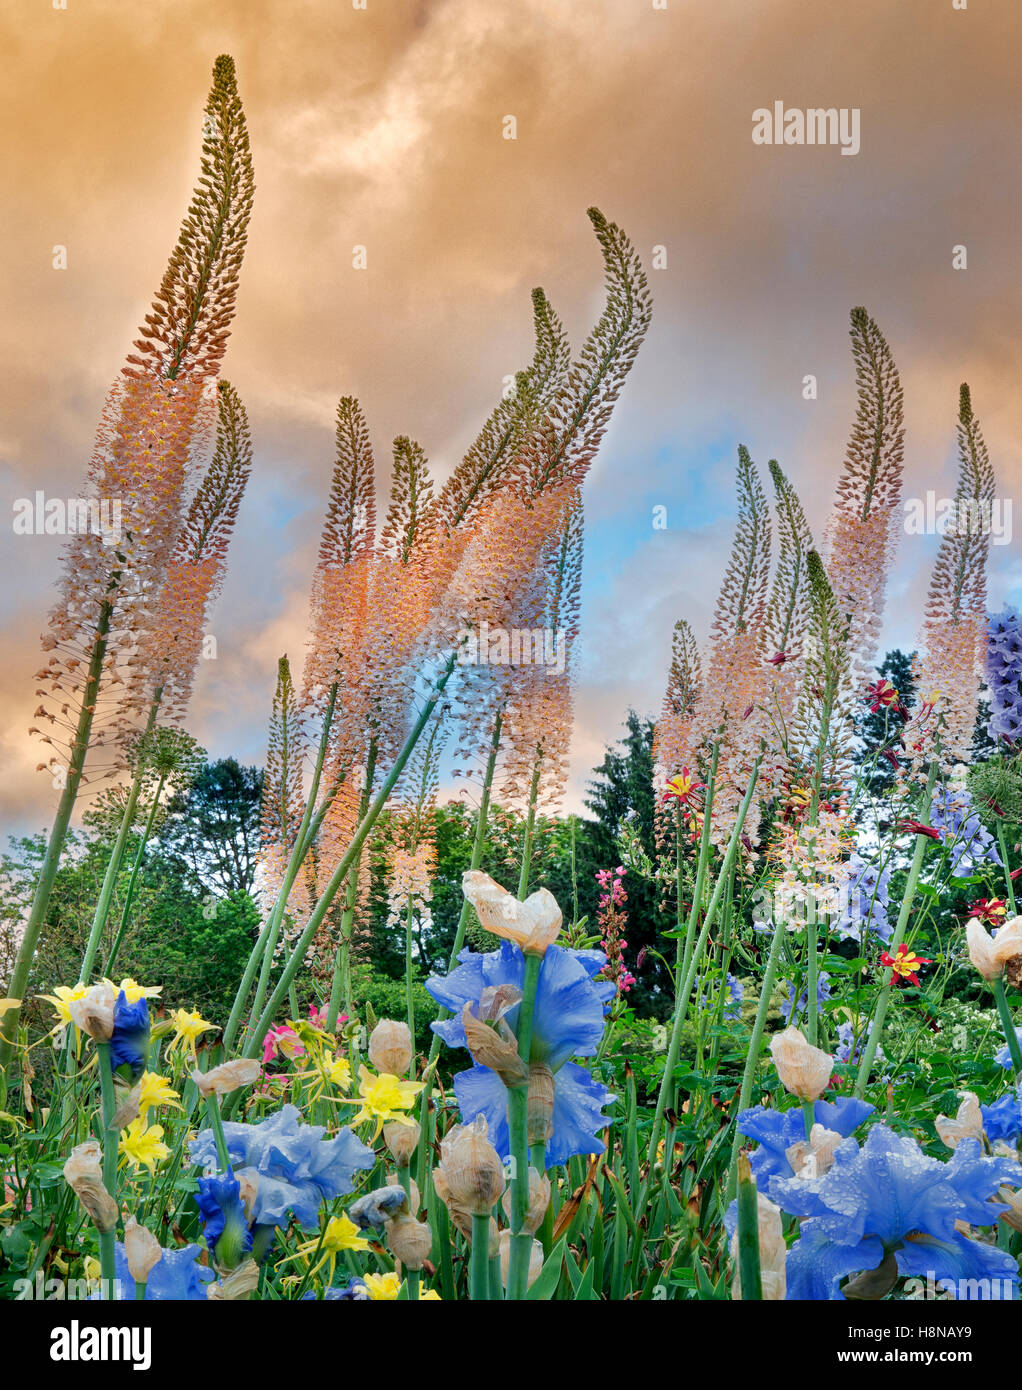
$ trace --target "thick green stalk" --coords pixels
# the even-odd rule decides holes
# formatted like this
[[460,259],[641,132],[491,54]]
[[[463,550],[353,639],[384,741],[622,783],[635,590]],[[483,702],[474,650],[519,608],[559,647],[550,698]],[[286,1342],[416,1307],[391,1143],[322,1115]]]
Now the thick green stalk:
[[[115,1104],[110,1042],[96,1042],[97,1061],[100,1082],[103,1140],[102,1174],[104,1186],[116,1205],[117,1198],[118,1132],[114,1124]],[[103,1297],[112,1297],[116,1275],[115,1252],[116,1226],[99,1233],[100,1260]]]
[[756,761],[728,843],[725,855],[681,989],[677,992],[672,1030],[666,1058],[647,1152],[648,1184],[652,1173],[669,1093],[673,1094],[673,1073],[678,1057],[682,1029],[698,966],[736,857],[739,841],[758,778],[762,754]]
[[[676,1002],[681,983],[688,969],[695,938],[695,929],[702,900],[711,849],[710,836],[712,825],[712,807],[720,745],[716,741],[712,749],[710,770],[708,776],[703,820],[692,903],[690,908],[682,953],[680,938],[677,960],[680,964],[680,971],[675,970]],[[677,891],[678,900],[677,909],[679,925],[682,911],[682,893],[680,867],[680,862],[678,866]],[[680,860],[680,829],[679,825],[678,848]]]
[[[481,865],[486,843],[488,823],[488,813],[501,737],[503,715],[499,710],[495,718],[476,822],[470,865],[471,871],[477,871]],[[430,1109],[430,1095],[432,1084],[428,1083],[421,1094],[419,1118],[421,1137],[418,1153],[418,1182],[421,1194],[427,1194],[427,1184],[431,1182],[432,1116]],[[473,909],[469,900],[463,899],[456,931],[448,963],[448,974],[454,969],[464,944],[469,918]],[[428,1061],[429,1067],[437,1060],[442,1040],[434,1033],[432,1038]],[[444,1020],[450,1016],[449,1011],[441,1008],[437,1019]]]
[[[508,1089],[508,1126],[512,1161],[511,1188],[511,1232],[507,1298],[511,1300],[522,1300],[526,1293],[533,1236],[523,1230],[529,1207],[528,1080]],[[519,1008],[517,1035],[519,1056],[529,1067],[536,995],[543,956],[527,953],[524,959],[523,993]]]
[[[780,923],[775,923],[761,985],[757,1012],[748,1048],[736,1114],[749,1107],[756,1070],[758,1066],[773,987],[776,976],[781,946],[786,928]],[[727,1192],[728,1203],[734,1198],[737,1181],[737,1167],[742,1136],[736,1130],[732,1150]]]
[[[55,880],[88,749],[114,603],[107,599],[101,606],[68,771],[20,945],[16,962],[7,990],[8,997],[23,1000],[27,991],[29,975]],[[21,1006],[9,1010],[4,1016],[0,1036],[0,1069],[6,1069],[10,1061]]]
[[758,1202],[756,1186],[752,1179],[748,1161],[743,1154],[739,1162],[737,1222],[739,1272],[742,1301],[762,1301],[761,1264],[758,1223]]
[[489,1254],[490,1216],[486,1214],[472,1214],[472,1234],[469,1275],[469,1292],[471,1301],[490,1301],[489,1267]]
[[[89,983],[110,909],[128,838],[134,821],[137,804],[143,782],[143,769],[140,765],[130,788],[116,839],[106,871],[94,914],[79,976],[80,982]],[[145,734],[149,734],[154,728],[163,692],[161,687],[155,692],[150,707]]]
[[[336,682],[330,688],[312,783],[304,812],[277,900],[252,949],[236,994],[223,1038],[225,1055],[229,1055],[239,1029],[244,1005],[272,934],[275,942],[283,912],[297,873],[313,838],[313,810],[318,794],[337,694]],[[272,960],[272,947],[268,952]]]
[[412,970],[412,949],[414,910],[413,903],[413,897],[410,892],[406,916],[405,933],[405,965],[406,987],[406,1006],[407,1024],[412,1042],[413,1057],[412,1066],[414,1071],[415,1037],[415,1015]]
[[[334,1031],[342,997],[349,1020],[353,1015],[353,1002],[351,988],[351,937],[356,909],[360,864],[356,860],[348,875],[344,905],[340,926],[340,937],[335,955],[327,1018],[327,1031]],[[371,796],[378,753],[378,745],[375,737],[370,743],[367,759],[366,774],[358,814],[359,822],[365,816]]]
[[437,703],[453,671],[457,656],[456,651],[449,658],[422,710],[406,739],[391,770],[358,829],[348,849],[338,864],[301,935],[256,1026],[249,1033],[243,1055],[247,1057],[256,1057],[266,1034],[306,954],[351,866],[357,859],[364,843],[383,810]]
[[542,750],[538,750],[531,781],[524,833],[522,858],[517,896],[521,901],[527,897],[532,858],[539,783],[543,757]]
[[1022,1053],[1006,994],[1003,976],[999,976],[990,982],[992,987],[1002,1027],[1006,1040],[1014,1074],[1017,1081],[1022,1075]]
[[104,974],[109,978],[127,930],[136,882],[139,874],[147,844],[150,839],[166,778],[166,774],[160,774],[152,803],[130,872],[125,892],[125,899],[117,932],[114,938],[104,969]]
[[[874,1015],[865,1039],[854,1094],[861,1099],[868,1083],[869,1075],[880,1041],[892,988],[892,979],[890,975],[882,986]],[[928,837],[917,835],[904,895],[895,930],[887,949],[891,956],[896,956],[905,934],[914,903]],[[929,806],[933,787],[937,777],[938,765],[935,760],[931,766],[925,790],[920,803],[920,813]]]

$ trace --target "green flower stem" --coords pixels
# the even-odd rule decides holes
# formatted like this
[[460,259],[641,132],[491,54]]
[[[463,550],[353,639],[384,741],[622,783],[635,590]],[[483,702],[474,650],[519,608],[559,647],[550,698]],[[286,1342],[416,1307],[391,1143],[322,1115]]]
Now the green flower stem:
[[135,1281],[135,1301],[145,1301],[147,1284],[141,1281]]
[[406,1008],[407,1024],[412,1044],[412,1057],[411,1068],[414,1075],[415,1063],[415,1015],[412,970],[412,956],[414,905],[413,895],[409,893],[405,930],[405,962]]
[[[477,871],[481,865],[487,838],[488,814],[502,730],[503,712],[499,710],[495,718],[475,829],[470,865],[471,871]],[[424,1200],[431,1180],[432,1128],[433,1120],[430,1104],[431,1083],[426,1085],[421,1093],[419,1116],[421,1136],[418,1152],[418,1185]],[[458,956],[463,948],[472,906],[468,898],[463,898],[454,940],[447,967],[449,973],[455,968]],[[441,1039],[433,1033],[428,1060],[427,1072],[439,1055]],[[438,1020],[450,1018],[450,1011],[440,1008]]]
[[[116,839],[108,862],[96,907],[79,975],[80,980],[84,983],[89,982],[109,914],[127,843],[134,820],[143,781],[143,770],[140,765],[130,788]],[[150,708],[145,731],[147,736],[154,728],[162,696],[162,687],[155,692]]]
[[[110,1042],[96,1042],[100,1084],[103,1139],[102,1176],[104,1187],[117,1204],[118,1133],[114,1124],[115,1102]],[[111,1298],[116,1276],[115,1250],[116,1227],[99,1233],[101,1276],[103,1283],[104,1297]]]
[[737,1222],[739,1275],[742,1301],[762,1301],[761,1262],[758,1225],[758,1200],[756,1186],[752,1178],[747,1158],[743,1154],[739,1161],[737,1203]]
[[489,1214],[472,1214],[472,1237],[470,1254],[469,1283],[470,1300],[475,1301],[490,1301],[490,1285],[489,1254],[490,1218]]
[[[892,979],[888,977],[881,989],[873,1019],[864,1042],[854,1095],[861,1100],[867,1085],[870,1072],[880,1041],[892,989]],[[914,903],[928,837],[917,835],[907,882],[895,930],[887,948],[890,955],[895,957],[904,938]],[[920,803],[920,812],[929,805],[939,766],[935,760],[931,765],[925,791]]]
[[220,1109],[218,1096],[214,1093],[206,1098],[206,1108],[213,1132],[218,1156],[222,1170],[225,1174],[230,1165],[230,1159]]
[[240,1027],[242,1012],[265,952],[272,958],[273,948],[269,945],[271,934],[274,945],[288,897],[299,869],[329,804],[329,797],[315,817],[313,810],[318,794],[336,701],[337,687],[336,683],[330,687],[314,772],[307,802],[280,890],[270,914],[263,926],[250,954],[235,996],[223,1037],[224,1055],[229,1055]]
[[[327,1032],[334,1032],[342,998],[349,1021],[354,1017],[351,981],[351,942],[357,899],[360,864],[356,859],[348,875],[345,893],[345,900],[340,923],[338,947],[335,956],[326,1023]],[[374,782],[378,751],[377,739],[373,738],[368,749],[365,780],[359,806],[358,816],[360,822],[367,812]]]
[[538,790],[543,758],[542,750],[538,749],[530,787],[523,841],[522,858],[517,896],[520,901],[527,897],[531,866],[538,795]]
[[[24,1000],[28,987],[30,971],[47,911],[80,781],[88,748],[114,603],[107,598],[100,606],[96,631],[65,783],[25,925],[14,969],[6,989],[8,997]],[[6,1070],[11,1058],[20,1012],[20,1005],[6,1013],[0,1026],[0,1070]]]
[[150,839],[166,778],[166,774],[161,774],[159,778],[149,813],[130,872],[125,892],[125,898],[118,928],[109,952],[103,973],[109,978],[127,929],[134,892],[147,844]]
[[[532,1242],[532,1235],[523,1231],[529,1203],[528,1080],[508,1089],[508,1118],[511,1156],[513,1162],[511,1182],[511,1232],[507,1298],[516,1301],[524,1298],[526,1293]],[[536,995],[543,956],[527,952],[524,957],[523,991],[519,1011],[517,1035],[519,1057],[529,1067]]]
[[1009,914],[1012,918],[1017,915],[1017,908],[1013,881],[1011,875],[1004,819],[998,818],[997,825],[997,835],[1005,878],[1007,899],[1009,908]]
[[[783,924],[775,923],[769,951],[761,984],[756,1016],[749,1044],[736,1114],[749,1107],[756,1071],[759,1061],[772,992],[777,973],[782,944],[786,929]],[[742,1136],[736,1131],[733,1143],[727,1191],[728,1204],[736,1196],[737,1168]]]
[[455,667],[457,656],[456,649],[448,659],[409,734],[391,770],[361,823],[349,847],[336,867],[295,947],[257,1024],[249,1033],[242,1055],[253,1058],[257,1056],[265,1036],[285,996],[353,863],[357,861],[364,843],[383,810],[424,729],[432,717],[440,697]]
[[[720,746],[719,742],[713,745],[706,789],[705,805],[692,901],[687,922],[683,951],[679,937],[675,976],[677,1005],[678,992],[690,964],[699,909],[702,903],[711,849],[710,836],[712,825],[712,808]],[[677,909],[679,928],[682,914],[682,893],[680,859],[680,825],[678,831]]]
[[408,1299],[410,1301],[419,1301],[420,1276],[420,1272],[417,1268],[416,1270],[406,1270],[405,1275]]
[[504,1295],[499,1256],[491,1256],[489,1260],[489,1293],[490,1301],[503,1301]]
[[994,995],[1002,1027],[1004,1033],[1016,1080],[1022,1077],[1022,1054],[1010,1008],[1007,999],[1003,976],[999,976],[990,982]]
[[636,1208],[641,1211],[652,1174],[669,1094],[673,1095],[673,1074],[680,1048],[681,1034],[696,975],[709,933],[717,914],[734,863],[741,834],[758,779],[759,769],[762,759],[762,753],[756,761],[728,843],[724,859],[705,913],[702,927],[680,990],[676,990],[676,999],[673,1024],[647,1151],[647,1176],[644,1183],[642,1198]]
[[812,1135],[812,1129],[815,1122],[814,1106],[813,1102],[804,1099],[801,1103],[805,1133],[807,1141],[811,1141]]

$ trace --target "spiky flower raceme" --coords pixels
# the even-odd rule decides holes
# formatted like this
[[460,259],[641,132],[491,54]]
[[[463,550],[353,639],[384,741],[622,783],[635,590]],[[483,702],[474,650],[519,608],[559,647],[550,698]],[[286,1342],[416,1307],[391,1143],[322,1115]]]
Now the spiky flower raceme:
[[985,676],[990,695],[990,711],[989,732],[991,739],[1002,740],[1010,747],[1022,741],[1022,620],[1017,611],[1007,608],[999,614],[990,617],[988,624],[985,657]]
[[694,786],[695,778],[684,770],[695,766],[696,756],[691,741],[692,721],[701,690],[702,678],[701,662],[697,642],[689,624],[681,618],[675,625],[672,640],[672,655],[664,701],[655,727],[652,754],[655,790],[658,794],[654,823],[658,847],[663,850],[674,836],[681,817],[690,833],[694,828],[694,803],[682,806],[670,793],[672,780],[680,775]]
[[897,369],[884,335],[863,307],[852,309],[850,333],[855,364],[858,405],[830,526],[828,569],[839,616],[847,623],[851,679],[868,680],[876,654],[882,619],[888,575],[894,554],[903,467],[903,394]]
[[958,436],[960,470],[954,510],[954,523],[942,537],[930,584],[921,643],[922,654],[912,666],[917,698],[902,736],[917,776],[934,756],[945,770],[968,758],[976,717],[981,673],[986,649],[986,565],[989,547],[988,517],[995,486],[994,472],[972,406],[968,385],[960,388]]

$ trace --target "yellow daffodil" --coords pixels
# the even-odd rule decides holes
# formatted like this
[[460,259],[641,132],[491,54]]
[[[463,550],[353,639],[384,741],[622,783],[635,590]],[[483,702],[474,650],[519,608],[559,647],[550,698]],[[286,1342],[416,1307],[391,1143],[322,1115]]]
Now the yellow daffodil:
[[397,1273],[391,1272],[380,1275],[368,1274],[361,1276],[368,1292],[371,1301],[396,1301],[401,1285],[401,1279]]
[[168,1079],[146,1070],[139,1079],[139,1104],[140,1116],[144,1119],[150,1109],[159,1106],[169,1106],[180,1109],[180,1094],[173,1089]]
[[88,986],[80,983],[73,987],[69,987],[61,985],[56,986],[52,995],[40,995],[39,998],[51,1004],[54,1008],[58,1017],[58,1022],[54,1032],[59,1031],[72,1022],[70,1004],[84,998],[88,991]]
[[133,979],[129,977],[121,980],[119,986],[114,986],[111,981],[103,980],[112,987],[124,992],[127,1003],[134,1003],[143,998],[157,998],[162,992],[162,986],[146,987],[139,984]]
[[178,1008],[171,1013],[170,1020],[174,1029],[174,1036],[167,1049],[168,1055],[175,1052],[190,1052],[193,1058],[196,1058],[196,1040],[204,1032],[216,1029],[217,1025],[202,1019],[198,1012]]
[[140,1116],[131,1122],[121,1135],[119,1145],[119,1151],[127,1164],[136,1169],[143,1166],[147,1168],[151,1174],[155,1174],[156,1164],[170,1156],[170,1150],[162,1141],[163,1127],[159,1125],[146,1127],[144,1119]]
[[362,1252],[370,1248],[368,1240],[362,1236],[358,1228],[345,1213],[328,1221],[322,1235],[313,1238],[297,1246],[292,1258],[302,1257],[311,1258],[319,1250],[320,1257],[308,1272],[308,1277],[314,1276],[325,1264],[329,1265],[327,1283],[332,1283],[337,1256],[345,1251]]
[[415,1123],[403,1112],[412,1108],[416,1097],[425,1083],[404,1081],[386,1072],[376,1076],[363,1065],[360,1069],[359,1099],[345,1103],[360,1104],[360,1110],[350,1123],[357,1125],[365,1120],[376,1120],[375,1137],[379,1135],[384,1124],[391,1121],[406,1124]]

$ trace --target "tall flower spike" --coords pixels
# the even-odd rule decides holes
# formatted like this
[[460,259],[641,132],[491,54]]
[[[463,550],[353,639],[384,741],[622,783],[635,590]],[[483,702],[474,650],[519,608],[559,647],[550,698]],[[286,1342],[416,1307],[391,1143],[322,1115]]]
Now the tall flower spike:
[[305,739],[287,655],[278,662],[278,678],[271,713],[261,807],[261,868],[267,894],[271,900],[279,889],[304,813],[305,797],[303,783]]
[[777,565],[767,611],[767,640],[768,658],[774,668],[772,710],[786,723],[792,712],[802,661],[809,609],[808,557],[813,548],[813,538],[797,494],[775,459],[768,465],[774,485],[779,548]]
[[607,288],[607,305],[543,421],[523,448],[520,484],[527,496],[534,496],[565,481],[581,483],[604,435],[613,407],[648,328],[652,310],[645,274],[638,256],[626,235],[594,206],[588,212],[603,254]]
[[[665,695],[659,719],[655,725],[652,755],[655,777],[658,785],[679,774],[684,767],[695,767],[695,755],[691,740],[692,721],[701,690],[702,672],[698,646],[690,625],[682,618],[675,623],[672,640],[672,656]],[[663,848],[671,841],[677,824],[677,807],[662,795],[656,800],[655,825],[658,845]]]
[[960,471],[955,498],[954,521],[942,538],[932,574],[920,644],[922,654],[914,664],[916,698],[910,719],[903,729],[903,740],[917,770],[937,751],[945,772],[957,763],[968,760],[976,718],[987,631],[986,606],[986,566],[990,537],[986,522],[994,494],[995,476],[979,426],[973,413],[969,388],[965,383],[960,388],[958,435]]
[[850,333],[855,364],[858,404],[829,530],[829,572],[839,612],[849,620],[849,648],[853,663],[853,677],[867,680],[875,658],[881,627],[888,572],[893,559],[899,516],[904,445],[903,394],[897,367],[883,334],[863,307],[852,309]]
[[[851,700],[852,687],[848,643],[848,621],[840,608],[819,554],[812,549],[807,556],[809,615],[806,635],[802,685],[793,721],[789,752],[790,765],[796,771],[803,769],[820,757],[821,785],[827,787],[839,784],[848,768],[854,730]],[[830,709],[825,731],[822,716],[824,705]],[[821,738],[825,741],[821,752],[819,746]]]
[[[765,661],[765,633],[771,530],[768,508],[756,469],[745,446],[739,446],[737,479],[739,508],[736,534],[715,609],[704,684],[693,720],[692,738],[695,748],[707,748],[720,736],[721,741],[713,815],[713,842],[721,846],[729,838],[764,727],[764,703],[769,683]],[[754,804],[746,824],[754,828],[759,817]]]

